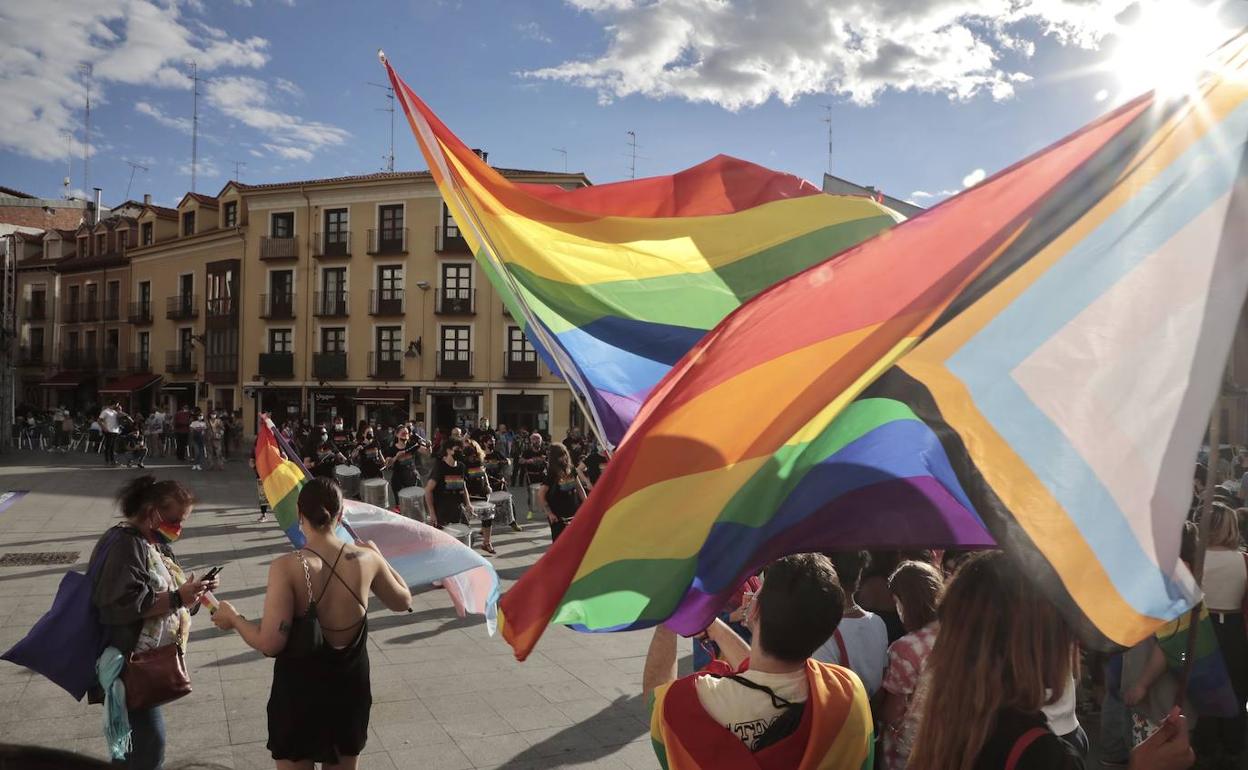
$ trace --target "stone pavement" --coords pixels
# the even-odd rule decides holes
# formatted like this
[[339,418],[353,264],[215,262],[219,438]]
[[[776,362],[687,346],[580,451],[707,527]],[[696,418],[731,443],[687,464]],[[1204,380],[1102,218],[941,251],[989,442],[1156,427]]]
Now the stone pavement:
[[[370,770],[575,767],[648,769],[658,767],[650,745],[640,682],[650,632],[588,636],[552,626],[525,664],[517,663],[501,638],[489,638],[480,617],[457,618],[444,591],[428,587],[414,590],[413,614],[392,614],[374,600],[370,606],[370,655],[374,700],[368,744],[358,766]],[[203,614],[196,617],[187,653],[194,693],[164,709],[168,732],[167,767],[193,761],[223,768],[272,768],[266,748],[266,705],[273,663],[248,647],[235,634],[218,632]],[[0,455],[0,490],[25,489],[30,493],[0,514],[0,553],[77,551],[76,569],[83,572],[92,546],[117,515],[111,495],[138,470],[104,468],[98,455],[23,452]],[[273,522],[257,524],[254,476],[237,458],[222,472],[194,472],[169,460],[152,459],[148,472],[186,482],[200,499],[175,550],[184,566],[197,570],[223,563],[219,595],[252,619],[260,615],[269,561],[290,547]],[[0,742],[50,745],[103,757],[102,708],[77,702],[53,684],[7,662],[0,662]],[[67,566],[0,567],[0,651],[17,642],[47,609]],[[549,546],[546,523],[532,522],[519,534],[506,528],[494,538],[500,555],[493,560],[506,590]],[[681,641],[682,671],[689,667],[690,643]]]

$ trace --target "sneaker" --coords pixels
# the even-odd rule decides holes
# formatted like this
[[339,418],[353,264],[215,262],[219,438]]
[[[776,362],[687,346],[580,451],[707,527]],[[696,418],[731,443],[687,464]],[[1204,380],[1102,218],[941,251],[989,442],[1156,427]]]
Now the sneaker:
[[137,464],[137,466],[138,468],[143,469],[145,468],[145,465],[141,462]]
[[267,513],[262,513],[258,519],[257,518],[257,522],[266,522],[268,519]]
[[515,520],[511,520],[510,526],[513,531],[519,532],[523,531],[521,525]]

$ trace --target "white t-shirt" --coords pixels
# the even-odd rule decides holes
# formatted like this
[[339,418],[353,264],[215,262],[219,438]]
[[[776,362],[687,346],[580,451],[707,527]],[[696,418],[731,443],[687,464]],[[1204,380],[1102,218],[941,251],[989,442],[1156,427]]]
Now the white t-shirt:
[[[695,688],[701,703],[710,717],[730,730],[753,751],[758,738],[784,710],[776,708],[767,693],[752,689],[726,677],[699,675],[695,680]],[[746,671],[738,676],[769,688],[779,697],[794,703],[806,702],[809,692],[805,665],[796,671],[782,674],[753,671]]]
[[1076,714],[1076,685],[1072,674],[1069,679],[1060,697],[1051,705],[1042,706],[1042,710],[1048,722],[1050,729],[1055,735],[1062,736],[1072,733],[1080,726]]
[[111,433],[119,433],[120,429],[117,412],[110,408],[106,408],[101,412],[100,417],[105,431]]
[[1237,550],[1211,548],[1206,551],[1203,584],[1206,603],[1211,611],[1240,612],[1245,591],[1248,586],[1248,571],[1243,554]]
[[[888,636],[884,621],[876,614],[864,610],[864,616],[856,618],[845,617],[840,622],[834,634],[817,649],[812,658],[821,662],[838,664],[853,670],[863,682],[869,696],[873,696],[881,686],[887,662]],[[838,633],[846,651],[849,661],[842,660],[837,639]]]

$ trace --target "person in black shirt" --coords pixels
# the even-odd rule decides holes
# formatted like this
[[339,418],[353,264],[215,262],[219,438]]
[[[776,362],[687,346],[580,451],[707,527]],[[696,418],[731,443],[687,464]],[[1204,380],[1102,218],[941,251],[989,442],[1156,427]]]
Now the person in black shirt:
[[344,419],[340,416],[334,418],[333,427],[330,437],[337,448],[341,451],[348,453],[353,437],[350,429],[345,427]]
[[355,450],[353,454],[354,463],[360,470],[362,479],[368,479],[383,478],[383,472],[387,461],[376,439],[372,429],[366,427],[359,432]]
[[520,464],[525,475],[524,484],[541,484],[547,475],[547,453],[542,445],[542,438],[539,433],[535,432],[529,435],[528,443],[521,454]]
[[583,461],[591,488],[598,483],[598,481],[609,463],[610,459],[609,455],[595,442]]
[[422,485],[418,470],[422,448],[420,443],[412,437],[408,426],[402,425],[397,430],[395,444],[385,451],[386,467],[392,468],[391,487],[397,501],[399,492],[403,489]]
[[567,449],[561,443],[551,444],[549,455],[549,469],[537,497],[551,525],[552,544],[571,521],[580,505],[584,502],[586,495]]
[[347,458],[343,455],[329,442],[325,441],[317,449],[315,455],[309,458],[308,469],[311,476],[331,479],[335,479],[335,467],[340,464],[347,464]]
[[[509,486],[507,480],[510,474],[510,460],[498,449],[494,440],[488,437],[484,446],[485,454],[485,469],[491,488],[496,491],[507,491]],[[514,500],[512,505],[508,509],[510,513],[510,520],[506,523],[516,532],[522,531],[515,514]]]
[[[485,465],[486,461],[483,448],[475,441],[470,440],[464,443],[462,461],[465,467],[466,487],[471,501],[485,501],[492,491]],[[491,535],[494,516],[492,508],[483,511],[481,518],[481,526],[482,550],[492,555],[497,553],[492,546]]]
[[465,480],[467,468],[457,459],[463,448],[463,442],[454,438],[448,438],[442,442],[442,454],[435,463],[429,481],[425,484],[426,508],[434,513],[437,528],[442,528],[451,523],[467,524],[463,510],[471,505]]

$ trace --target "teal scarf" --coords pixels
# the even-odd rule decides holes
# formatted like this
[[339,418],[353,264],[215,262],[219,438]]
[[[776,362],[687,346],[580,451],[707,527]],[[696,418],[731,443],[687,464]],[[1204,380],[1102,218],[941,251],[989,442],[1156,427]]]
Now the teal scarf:
[[105,710],[104,731],[111,758],[115,760],[123,760],[132,749],[131,730],[128,720],[125,688],[121,676],[125,658],[119,650],[110,646],[103,651],[97,661],[96,670],[99,682],[105,693]]

